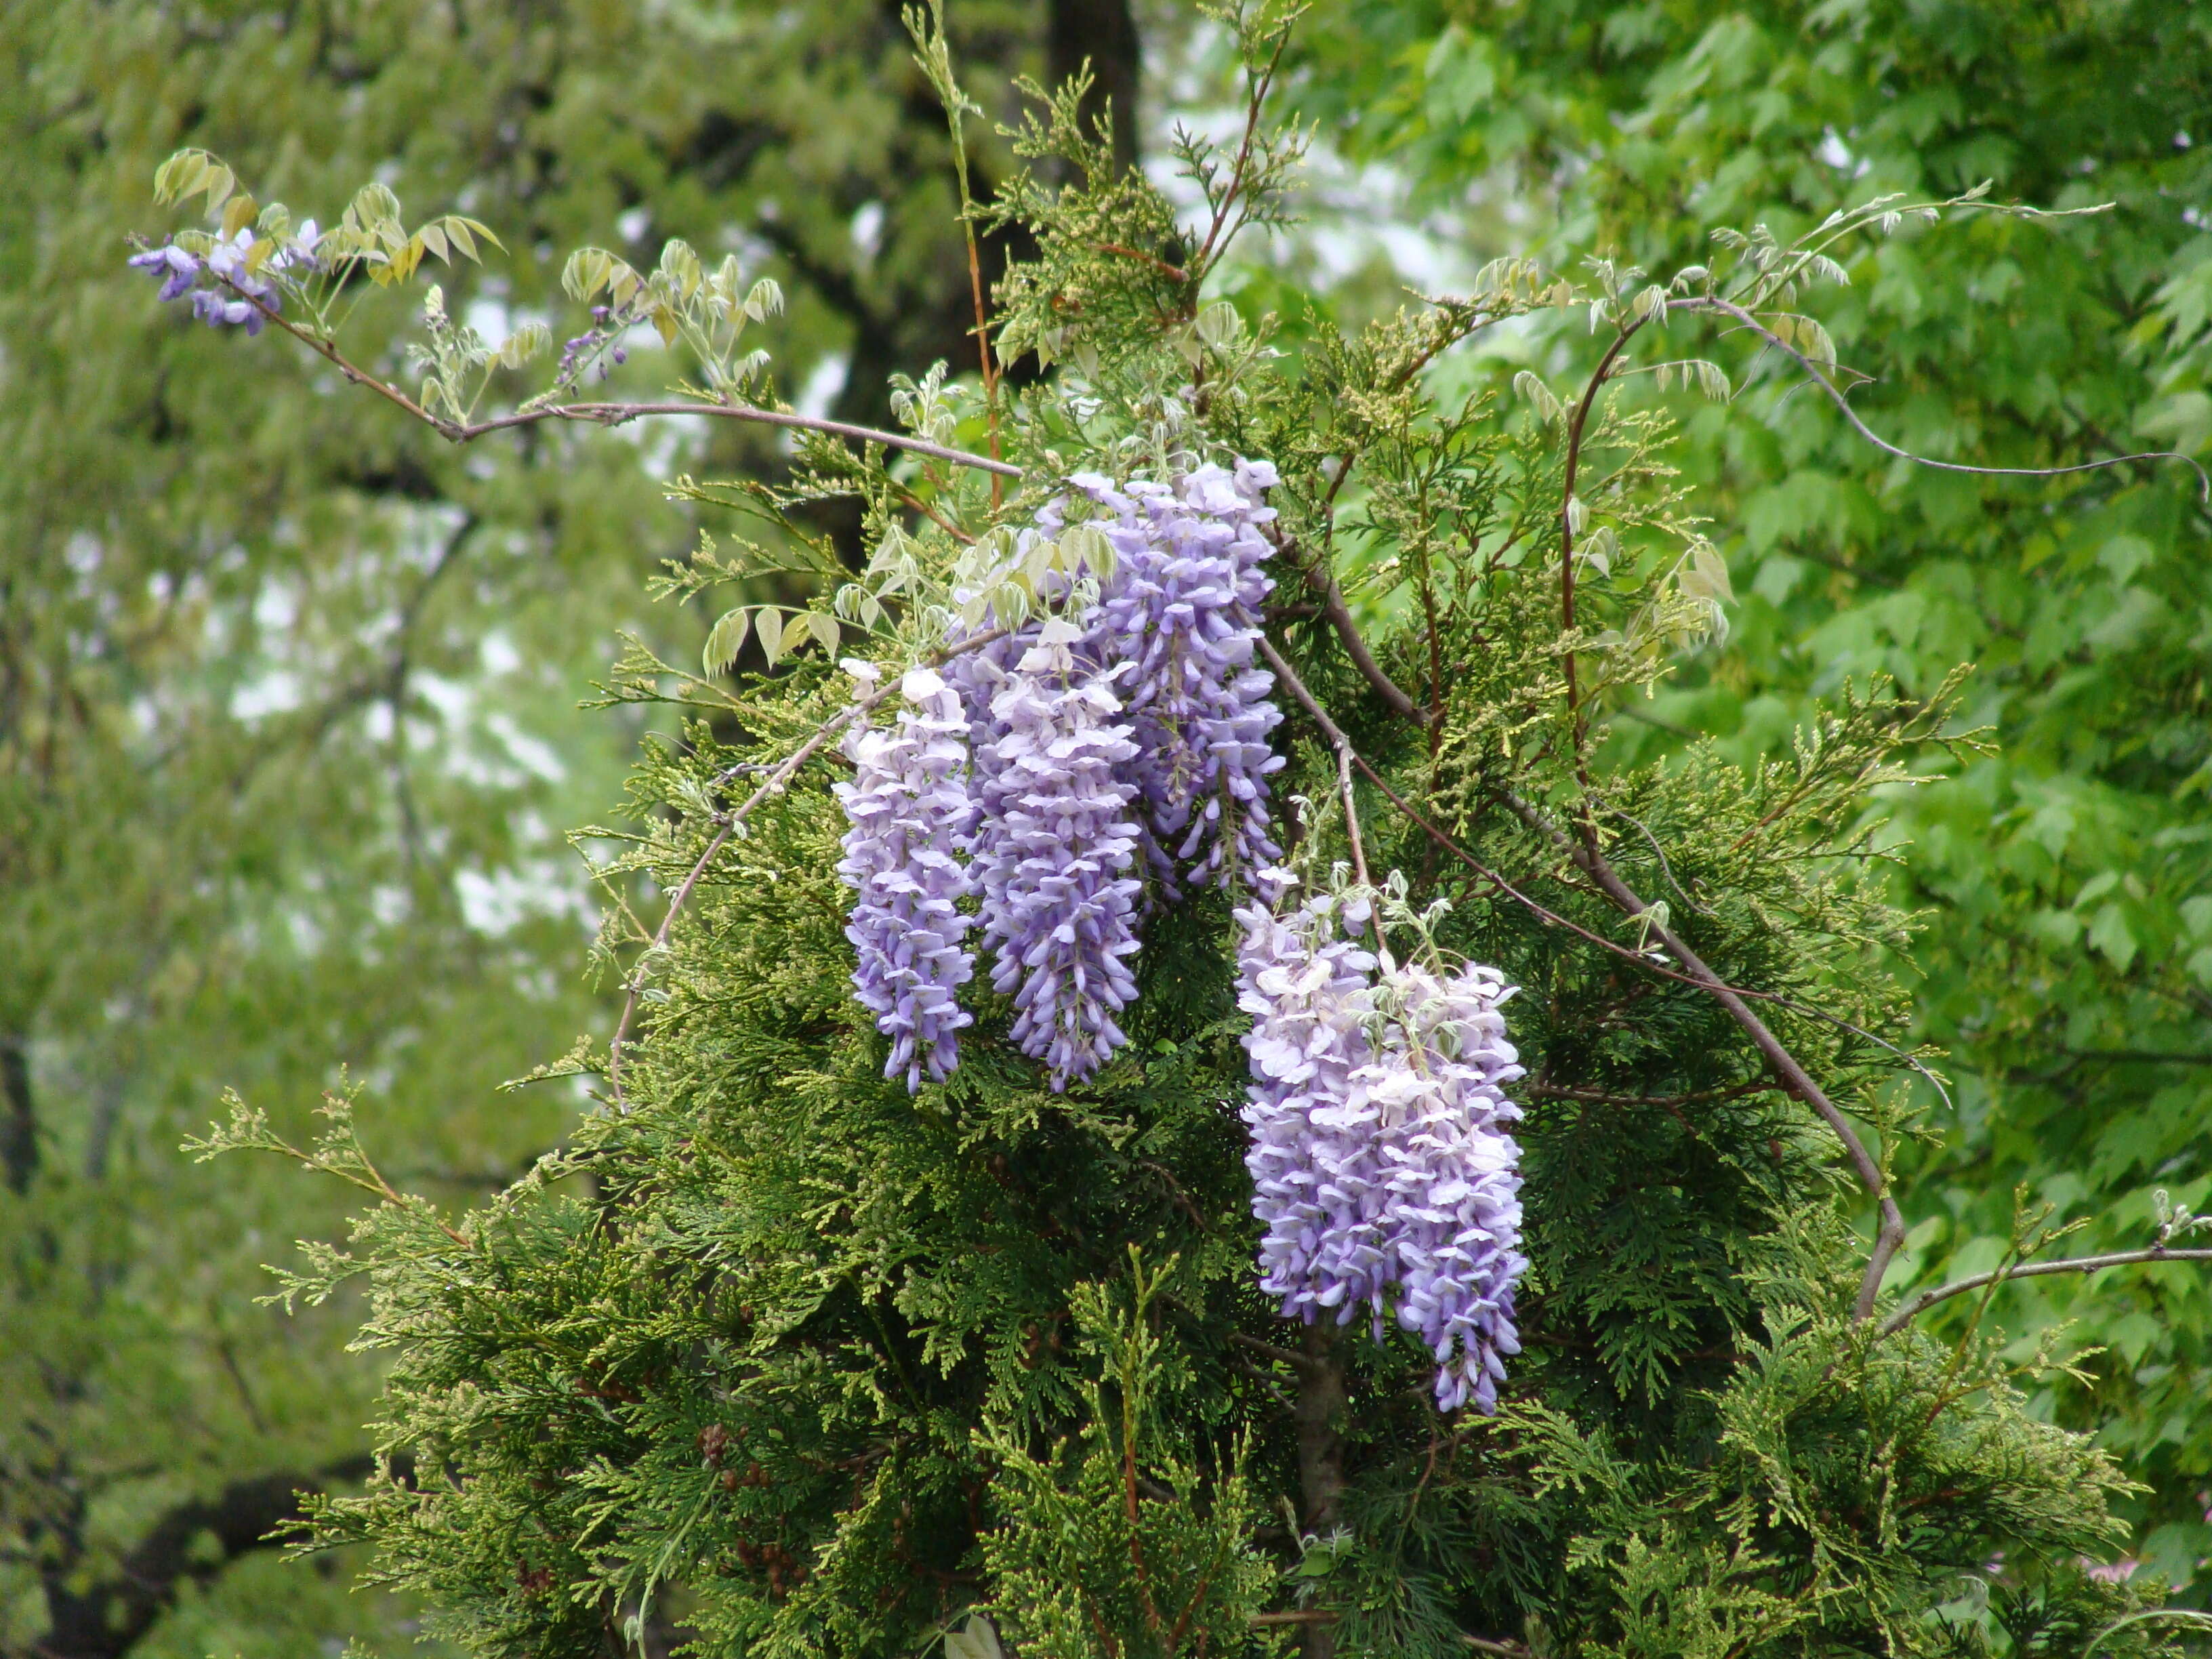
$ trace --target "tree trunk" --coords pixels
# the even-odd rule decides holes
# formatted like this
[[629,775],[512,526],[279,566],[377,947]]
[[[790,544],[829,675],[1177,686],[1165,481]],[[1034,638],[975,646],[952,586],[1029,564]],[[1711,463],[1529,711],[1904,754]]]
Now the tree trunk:
[[[1342,1367],[1334,1352],[1331,1332],[1318,1323],[1307,1328],[1304,1345],[1308,1363],[1299,1369],[1299,1382],[1294,1413],[1302,1502],[1302,1523],[1305,1533],[1325,1538],[1337,1525],[1339,1504],[1344,1486],[1342,1422],[1348,1399]],[[1316,1621],[1301,1626],[1302,1659],[1334,1659],[1335,1647],[1333,1625]]]
[[[74,1559],[55,1559],[42,1575],[49,1629],[30,1649],[40,1659],[121,1659],[171,1607],[185,1581],[206,1584],[238,1557],[283,1540],[270,1536],[299,1515],[302,1493],[320,1492],[326,1480],[358,1478],[369,1471],[370,1459],[349,1459],[319,1475],[282,1473],[234,1481],[212,1498],[187,1500],[164,1513],[110,1576],[86,1584],[77,1582]],[[202,1540],[212,1540],[213,1550],[203,1548]]]
[[1087,64],[1094,81],[1082,106],[1086,118],[1111,114],[1115,159],[1126,170],[1137,163],[1138,106],[1141,67],[1140,43],[1129,0],[1054,0],[1048,9],[1047,39],[1048,82],[1055,86],[1078,74]]

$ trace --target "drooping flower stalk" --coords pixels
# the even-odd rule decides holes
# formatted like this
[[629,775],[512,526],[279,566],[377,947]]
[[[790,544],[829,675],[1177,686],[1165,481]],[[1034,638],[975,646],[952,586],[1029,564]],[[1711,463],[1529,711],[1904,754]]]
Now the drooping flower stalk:
[[964,860],[974,829],[975,806],[968,785],[967,723],[957,693],[935,672],[918,667],[905,673],[899,688],[905,704],[889,729],[862,727],[849,732],[842,748],[856,769],[854,781],[835,786],[849,822],[837,874],[857,895],[845,933],[856,951],[855,996],[892,1042],[885,1077],[905,1075],[909,1090],[918,1090],[923,1075],[942,1082],[957,1064],[957,1032],[974,1018],[957,1005],[956,991],[973,976],[973,957],[961,944],[973,921],[956,908],[969,889]]
[[975,875],[986,940],[994,952],[994,986],[1016,1000],[1012,1039],[1024,1052],[1047,1062],[1055,1091],[1096,1071],[1126,1039],[1115,1018],[1136,994],[1127,959],[1139,949],[1135,907],[1140,884],[1130,875],[1139,829],[1129,816],[1134,789],[1120,774],[1136,752],[1114,687],[1120,670],[1096,668],[1073,651],[1080,632],[1068,621],[1045,622],[1010,670],[998,670],[988,707],[998,736],[977,749],[979,823],[975,837]]

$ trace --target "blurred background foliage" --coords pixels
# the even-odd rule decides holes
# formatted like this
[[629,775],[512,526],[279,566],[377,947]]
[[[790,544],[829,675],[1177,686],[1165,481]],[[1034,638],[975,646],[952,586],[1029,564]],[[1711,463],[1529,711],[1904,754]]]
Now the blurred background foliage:
[[[1705,333],[1676,349],[1717,356],[1744,389],[1728,407],[1678,397],[1680,465],[1732,567],[1735,630],[1613,734],[1626,754],[1658,759],[1707,733],[1741,760],[1785,751],[1812,699],[1881,673],[1924,696],[1958,663],[1975,665],[1966,706],[1995,750],[1938,785],[1888,792],[1898,877],[1926,923],[1911,960],[1923,1035],[1950,1051],[1951,1104],[1926,1093],[1926,1139],[1894,1149],[1914,1232],[1891,1286],[1994,1267],[2010,1239],[2015,1188],[2088,1225],[2068,1252],[2140,1243],[2161,1189],[2199,1208],[2212,1179],[2212,587],[2201,477],[2171,461],[2039,479],[1975,476],[1908,465],[1863,443],[1793,369]],[[1846,257],[1852,287],[1819,307],[1843,363],[1869,377],[1852,402],[1875,431],[1917,454],[1988,467],[2058,467],[2145,449],[2207,454],[2212,355],[2212,8],[2180,0],[2054,5],[1942,0],[1432,5],[1353,0],[1307,29],[1306,106],[1346,156],[1391,168],[1437,229],[1535,249],[1557,265],[1601,252],[1664,271],[1701,258],[1711,226],[1765,222],[1786,240],[1842,206],[1893,191],[1940,199],[1990,179],[1996,199],[2111,211],[2055,222],[1960,218]],[[2212,1279],[2184,1271],[2013,1285],[1988,1311],[2027,1353],[2062,1322],[2094,1385],[2057,1384],[2038,1407],[2099,1436],[2153,1492],[2136,1510],[2144,1561],[2186,1589],[2212,1547],[2212,1411],[2204,1407]],[[1511,344],[1562,391],[1586,374],[1596,345],[1567,325]]]
[[[774,339],[778,390],[802,407],[882,423],[887,374],[971,354],[945,134],[890,4],[847,0],[0,0],[0,1645],[59,1655],[334,1654],[349,1634],[398,1652],[410,1610],[345,1590],[349,1563],[288,1568],[255,1544],[300,1486],[356,1475],[375,1376],[343,1348],[350,1309],[283,1316],[250,1304],[294,1237],[342,1234],[343,1201],[276,1169],[191,1166],[173,1149],[233,1085],[294,1133],[345,1067],[392,1178],[456,1199],[507,1181],[564,1134],[580,1099],[563,1085],[495,1090],[611,1020],[586,961],[595,899],[568,831],[611,812],[644,716],[579,708],[630,629],[677,660],[695,653],[708,617],[647,603],[645,580],[695,534],[657,486],[674,472],[774,477],[788,452],[761,431],[554,432],[457,453],[268,339],[250,347],[172,316],[121,263],[125,231],[165,229],[147,198],[152,167],[185,143],[221,152],[260,194],[327,217],[370,175],[419,213],[453,207],[494,226],[514,259],[447,280],[457,313],[580,326],[553,280],[568,247],[599,240],[642,265],[673,235],[779,277],[793,302]],[[1764,220],[1784,236],[1875,193],[1947,196],[1989,178],[1998,198],[2112,212],[2053,222],[1958,221],[1881,244],[1820,307],[1872,426],[1913,451],[1976,465],[2052,466],[2148,447],[2206,453],[2212,428],[2212,7],[2193,0],[1769,3],[1321,0],[1302,27],[1289,107],[1319,128],[1308,224],[1227,276],[1255,313],[1301,287],[1354,320],[1520,250],[1564,265],[1599,252],[1668,269],[1699,258],[1711,225]],[[1884,672],[1917,696],[1965,660],[1990,756],[1887,802],[1898,878],[1927,915],[1914,959],[1925,1033],[1954,1055],[1921,1139],[1893,1149],[1916,1231],[1892,1287],[1996,1265],[2019,1188],[2092,1224],[2077,1245],[2139,1243],[2159,1188],[2198,1206],[2212,1187],[2212,590],[2197,479],[2173,463],[2022,480],[1911,468],[1853,438],[1835,411],[1724,336],[1681,346],[1720,359],[1742,389],[1728,407],[1661,393],[1737,589],[1733,629],[1612,738],[1656,765],[1701,733],[1747,757],[1784,750],[1811,698]],[[2051,1389],[2038,1408],[2099,1432],[2142,1481],[2137,1553],[2202,1606],[2212,1468],[2208,1282],[2171,1268],[2009,1287],[1986,1313],[2024,1346],[2063,1321],[2093,1382]],[[1108,0],[976,0],[951,9],[967,80],[1000,116],[1015,73],[1060,76],[1090,57],[1148,158],[1169,122],[1219,115],[1218,38],[1183,8]],[[1487,346],[1568,388],[1593,345],[1565,325],[1521,330]],[[397,301],[376,295],[355,324],[369,361],[396,374]],[[617,376],[657,392],[658,353],[638,350]]]

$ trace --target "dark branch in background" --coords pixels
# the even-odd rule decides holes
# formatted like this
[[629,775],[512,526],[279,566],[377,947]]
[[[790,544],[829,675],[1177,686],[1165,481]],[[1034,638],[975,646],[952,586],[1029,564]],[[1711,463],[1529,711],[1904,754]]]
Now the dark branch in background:
[[2212,1261],[2212,1249],[2170,1249],[2164,1246],[2152,1246],[2139,1249],[2094,1256],[2018,1265],[1976,1274],[1922,1292],[1901,1305],[1881,1328],[1881,1334],[1887,1336],[1903,1329],[1926,1310],[1958,1295],[2017,1279],[2065,1273],[2087,1274],[2119,1266],[2186,1261]]
[[[1297,1368],[1297,1390],[1293,1408],[1301,1499],[1301,1524],[1307,1534],[1323,1538],[1336,1531],[1345,1481],[1343,1430],[1350,1401],[1341,1360],[1334,1352],[1334,1334],[1322,1323],[1307,1326],[1303,1340],[1306,1363]],[[1334,1659],[1336,1645],[1333,1622],[1305,1624],[1300,1632],[1302,1659]]]
[[1141,76],[1141,44],[1129,0],[1054,0],[1048,9],[1046,29],[1046,85],[1062,86],[1087,67],[1093,77],[1081,104],[1080,114],[1087,123],[1111,113],[1113,154],[1116,165],[1125,171],[1137,165],[1138,104]]
[[58,1558],[40,1566],[50,1628],[30,1649],[42,1659],[121,1659],[173,1606],[185,1584],[206,1585],[240,1556],[289,1540],[279,1532],[299,1516],[301,1493],[321,1493],[331,1482],[358,1480],[368,1474],[374,1463],[366,1456],[347,1459],[315,1474],[280,1473],[233,1481],[211,1498],[189,1499],[167,1510],[110,1574],[76,1588],[76,1559]]
[[10,1189],[20,1195],[27,1192],[36,1174],[40,1160],[34,1103],[28,1067],[27,1039],[19,1033],[0,1034],[0,1170]]

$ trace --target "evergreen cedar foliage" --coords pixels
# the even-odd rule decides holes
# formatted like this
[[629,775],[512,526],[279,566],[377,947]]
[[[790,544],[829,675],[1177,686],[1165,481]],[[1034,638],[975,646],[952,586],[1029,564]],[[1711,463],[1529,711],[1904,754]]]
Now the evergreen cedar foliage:
[[[1694,357],[1698,330],[1749,325],[1815,378],[1831,362],[1818,324],[1795,313],[1838,236],[1890,233],[1910,203],[1839,217],[1796,248],[1747,230],[1682,273],[1493,266],[1474,295],[1412,306],[1352,338],[1321,328],[1295,357],[1268,347],[1271,323],[1200,297],[1234,234],[1279,220],[1296,147],[1263,114],[1283,26],[1242,18],[1251,123],[1227,144],[1179,147],[1206,207],[1196,232],[1078,121],[1075,89],[1044,95],[1017,149],[1036,166],[969,222],[1025,224],[1036,252],[997,285],[980,392],[932,377],[898,393],[914,441],[1001,456],[999,470],[802,431],[794,485],[678,484],[776,520],[773,547],[705,548],[669,582],[682,595],[796,564],[821,576],[812,611],[732,608],[710,641],[708,678],[634,650],[610,695],[684,708],[684,740],[647,750],[610,887],[643,870],[677,902],[650,933],[618,902],[604,944],[630,1000],[615,1045],[544,1069],[600,1077],[604,1103],[524,1181],[457,1220],[385,1183],[334,1099],[330,1134],[297,1155],[377,1194],[345,1252],[313,1246],[286,1300],[366,1279],[365,1346],[390,1353],[380,1473],[362,1493],[311,1504],[316,1545],[367,1542],[378,1578],[420,1589],[471,1651],[558,1659],[678,1636],[707,1654],[1139,1656],[1563,1654],[2146,1653],[2172,1638],[2148,1596],[2084,1571],[2122,1541],[2106,1503],[2129,1483],[2088,1439],[2032,1419],[1988,1335],[1938,1346],[1863,1291],[1879,1209],[1828,1102],[1894,1138],[1908,1000],[1880,965],[1910,934],[1871,860],[1868,794],[1947,744],[1948,705],[1859,686],[1800,735],[1793,759],[1748,773],[1695,750],[1667,768],[1604,769],[1606,716],[1722,627],[1728,580],[1664,462],[1665,426],[1626,374]],[[1279,805],[1291,860],[1317,886],[1340,861],[1388,874],[1448,955],[1496,965],[1512,984],[1527,1218],[1518,1354],[1492,1416],[1434,1409],[1434,1359],[1407,1335],[1285,1324],[1256,1283],[1231,908],[1251,894],[1201,887],[1152,905],[1120,1052],[1063,1093],[1008,1041],[1011,1000],[972,982],[957,1072],[911,1094],[852,986],[836,736],[855,694],[837,653],[899,669],[1054,588],[1006,560],[1072,471],[1162,478],[1241,456],[1273,462]],[[727,407],[774,407],[731,319],[773,306],[675,247],[651,275],[587,252],[571,290],[660,325]],[[1504,319],[1580,307],[1614,350],[1603,384],[1437,401],[1425,369]],[[406,231],[373,186],[319,258],[391,281],[470,236]],[[485,349],[431,297],[421,416],[462,437]],[[832,494],[864,502],[873,560],[856,574],[804,530],[808,502]],[[201,1149],[288,1148],[243,1104]],[[221,207],[228,175],[189,156],[164,181]],[[963,106],[939,33],[921,25],[922,62],[958,122]],[[744,633],[762,641],[770,672],[714,681]],[[326,311],[295,301],[282,316],[303,337],[331,342]],[[520,410],[560,420],[574,384]]]

